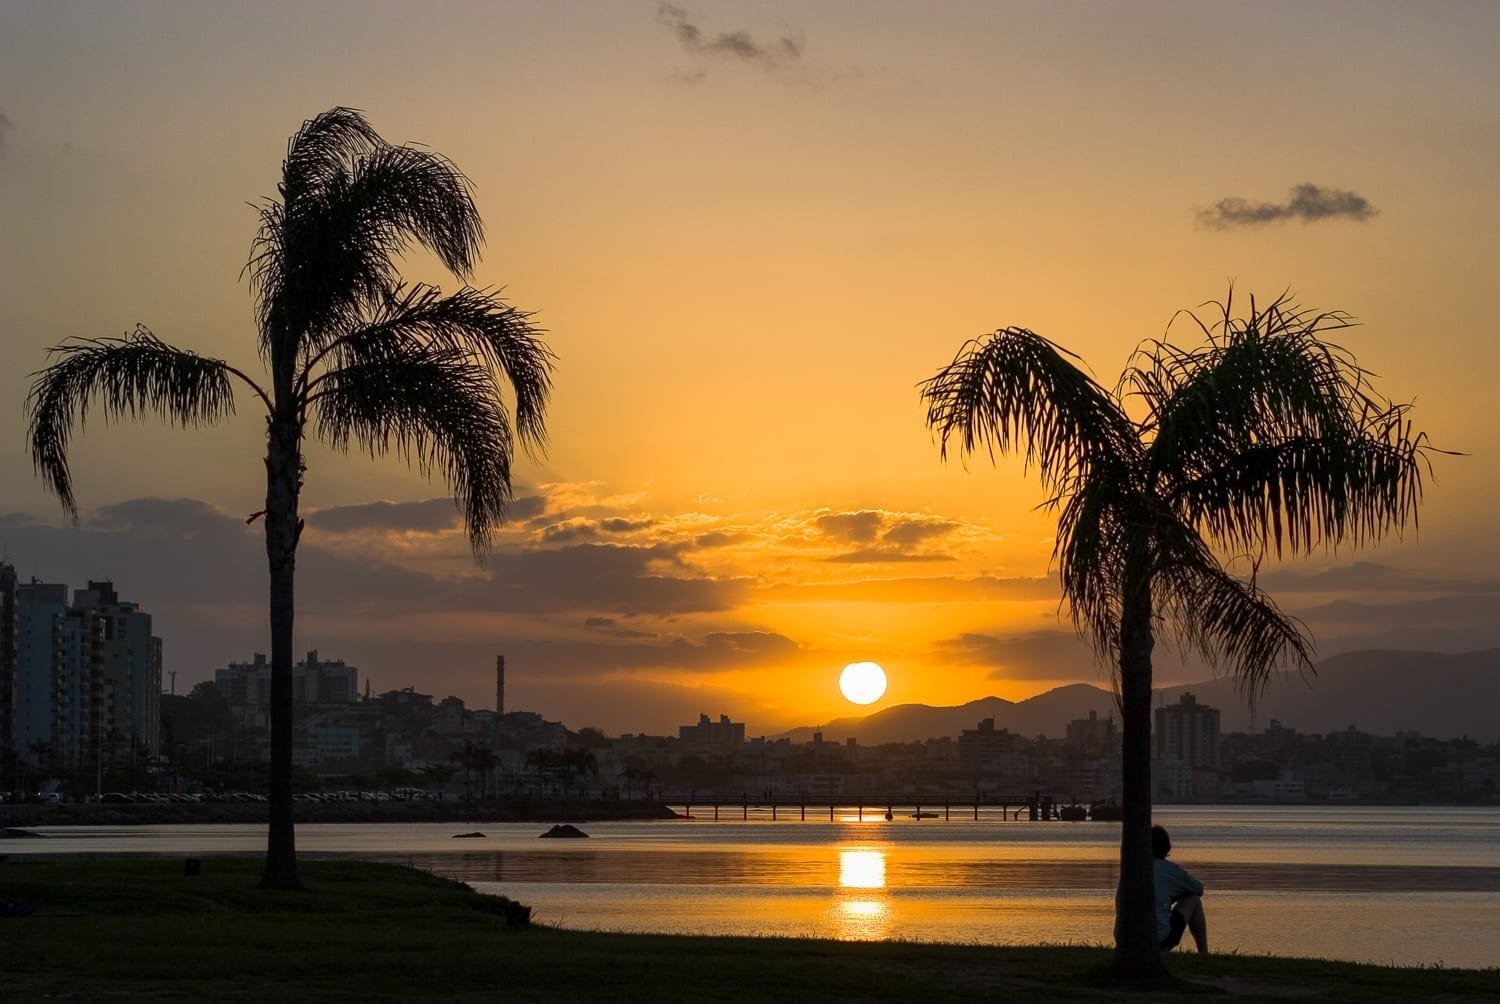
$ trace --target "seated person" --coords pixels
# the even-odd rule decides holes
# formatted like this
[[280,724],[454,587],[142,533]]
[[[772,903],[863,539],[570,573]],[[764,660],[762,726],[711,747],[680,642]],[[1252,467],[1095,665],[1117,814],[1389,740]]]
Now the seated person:
[[1169,951],[1178,945],[1185,930],[1191,932],[1200,954],[1208,954],[1208,939],[1205,914],[1201,899],[1205,888],[1184,869],[1166,859],[1172,847],[1167,830],[1158,825],[1152,827],[1152,842],[1157,925],[1162,950]]

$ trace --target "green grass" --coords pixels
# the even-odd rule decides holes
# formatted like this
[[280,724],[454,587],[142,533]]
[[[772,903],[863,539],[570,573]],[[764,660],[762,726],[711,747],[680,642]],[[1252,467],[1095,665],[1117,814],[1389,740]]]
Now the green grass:
[[[185,877],[180,860],[0,863],[0,899],[34,899],[39,909],[29,918],[0,918],[0,994],[7,1002],[46,999],[272,1001],[306,1000],[709,1001],[963,1001],[1016,994],[1052,999],[1108,1000],[1127,993],[1107,977],[1108,951],[1090,948],[1000,948],[919,944],[593,934],[506,925],[494,899],[419,871],[364,862],[303,862],[306,892],[282,893],[256,890],[260,863],[243,859],[207,859],[199,876]],[[1500,998],[1500,970],[1401,969],[1309,960],[1173,956],[1174,981],[1130,995],[1143,1002],[1165,996],[1231,996],[1240,1001],[1309,996],[1329,1000],[1479,1000]]]

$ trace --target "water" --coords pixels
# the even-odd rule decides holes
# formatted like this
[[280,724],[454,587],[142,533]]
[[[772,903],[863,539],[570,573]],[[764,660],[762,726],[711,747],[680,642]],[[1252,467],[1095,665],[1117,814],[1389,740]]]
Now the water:
[[[584,824],[591,840],[539,841],[540,824],[306,824],[298,827],[298,850],[306,857],[360,857],[406,863],[526,902],[541,922],[587,930],[881,939],[989,944],[1107,944],[1111,937],[1117,825],[1017,822],[983,810],[980,819],[885,819],[873,812],[858,821],[853,809],[802,821],[762,813],[714,821],[699,807],[694,820]],[[1321,807],[1165,807],[1156,816],[1172,832],[1175,859],[1203,880],[1213,951],[1464,967],[1500,967],[1500,809]],[[41,828],[50,839],[5,841],[4,854],[204,856],[259,853],[264,829],[254,826]],[[454,839],[454,833],[485,832],[483,839]]]

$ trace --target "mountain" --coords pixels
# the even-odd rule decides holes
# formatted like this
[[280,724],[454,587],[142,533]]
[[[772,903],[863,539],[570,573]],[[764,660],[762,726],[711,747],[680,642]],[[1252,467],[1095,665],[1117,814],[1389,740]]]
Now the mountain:
[[[1362,732],[1385,735],[1407,730],[1442,739],[1466,735],[1484,742],[1500,741],[1500,648],[1460,654],[1387,650],[1348,652],[1320,662],[1316,675],[1280,674],[1272,680],[1252,711],[1227,677],[1159,690],[1155,703],[1174,703],[1185,693],[1192,692],[1199,702],[1220,709],[1222,731],[1260,731],[1274,718],[1287,727],[1306,733],[1328,733],[1354,726]],[[862,717],[842,717],[820,726],[794,729],[781,735],[801,744],[821,730],[826,741],[840,743],[851,737],[865,746],[957,735],[986,718],[994,718],[996,726],[1027,737],[1043,734],[1057,739],[1065,735],[1067,722],[1094,713],[1117,716],[1113,694],[1096,686],[1077,684],[1060,687],[1017,703],[992,696],[949,708],[905,703]]]
[[963,729],[972,729],[983,719],[994,718],[996,726],[1029,737],[1041,734],[1062,738],[1069,720],[1087,716],[1092,709],[1102,716],[1116,714],[1113,694],[1085,683],[1060,687],[1017,703],[992,696],[957,706],[935,707],[919,704],[898,705],[864,717],[847,717],[836,719],[819,727],[797,728],[781,735],[798,744],[809,741],[815,731],[821,731],[826,742],[841,743],[848,738],[855,738],[863,745],[916,741],[936,737],[957,737]]
[[1222,731],[1262,730],[1272,718],[1299,732],[1324,734],[1353,727],[1364,732],[1383,735],[1412,730],[1436,738],[1470,737],[1488,743],[1500,738],[1500,648],[1459,654],[1389,650],[1347,652],[1318,663],[1318,673],[1304,680],[1291,673],[1272,680],[1253,713],[1228,679],[1217,679],[1190,686],[1165,688],[1160,699],[1172,704],[1187,690],[1201,701],[1220,709]]

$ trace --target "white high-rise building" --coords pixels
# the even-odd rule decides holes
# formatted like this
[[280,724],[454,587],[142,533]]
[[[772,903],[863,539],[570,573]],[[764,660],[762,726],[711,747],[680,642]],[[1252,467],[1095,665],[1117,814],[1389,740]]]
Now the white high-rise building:
[[0,745],[11,746],[20,756],[36,759],[33,748],[48,750],[42,759],[54,765],[75,765],[94,757],[103,743],[138,752],[153,752],[159,747],[162,642],[152,634],[152,618],[135,603],[121,602],[109,581],[91,581],[86,589],[76,590],[70,603],[67,585],[39,582],[20,583],[11,565],[0,563]]
[[1155,710],[1154,750],[1158,761],[1174,761],[1188,767],[1219,767],[1221,762],[1220,713],[1218,709],[1199,704],[1193,694],[1184,692],[1178,704],[1160,707]]

